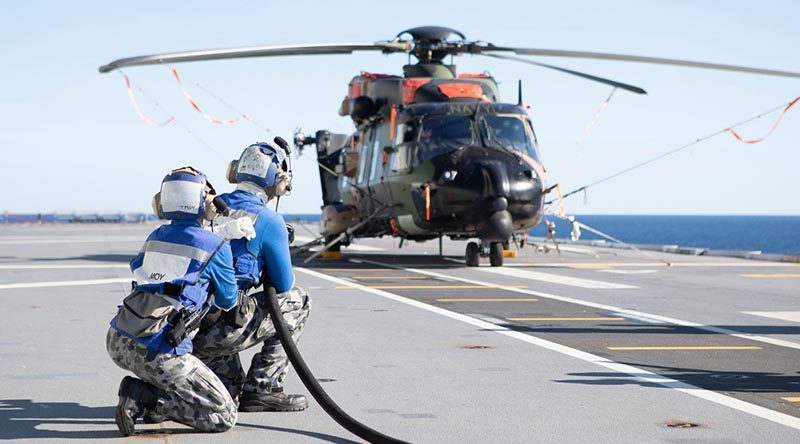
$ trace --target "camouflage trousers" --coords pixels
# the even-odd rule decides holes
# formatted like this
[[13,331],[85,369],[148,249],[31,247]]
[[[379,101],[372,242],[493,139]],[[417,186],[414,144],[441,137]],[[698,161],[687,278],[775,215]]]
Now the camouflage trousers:
[[205,432],[222,432],[228,430],[235,424],[237,417],[237,407],[222,382],[203,362],[191,354],[175,355],[154,351],[111,328],[107,334],[106,343],[109,356],[119,367],[132,372],[141,379],[158,389],[158,404],[155,411],[172,420]]
[[[288,358],[281,344],[266,308],[265,294],[261,291],[245,297],[244,325],[238,329],[222,317],[208,328],[201,328],[193,340],[194,354],[204,362],[223,382],[235,400],[242,391],[261,393],[268,393],[282,389],[284,380],[288,372]],[[298,287],[294,287],[289,291],[278,295],[278,301],[285,321],[295,342],[298,342],[311,308],[311,301],[307,293]],[[249,370],[245,373],[238,353],[258,344],[262,344],[261,350],[253,356]]]

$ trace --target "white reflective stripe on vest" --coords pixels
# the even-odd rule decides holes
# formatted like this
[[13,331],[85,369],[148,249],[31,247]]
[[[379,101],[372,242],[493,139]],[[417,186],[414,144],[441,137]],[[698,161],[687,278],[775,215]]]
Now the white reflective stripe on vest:
[[203,263],[210,257],[211,253],[207,252],[202,249],[187,245],[184,245],[161,241],[154,240],[146,241],[140,252],[144,253],[153,252],[184,257]]
[[145,241],[142,251],[144,255],[142,265],[133,272],[138,285],[169,282],[187,274],[192,260],[202,263],[206,262],[211,254],[201,249],[192,246],[154,240]]
[[144,255],[142,266],[135,270],[134,275],[138,285],[146,284],[170,282],[187,274],[192,258],[152,251],[146,251]]

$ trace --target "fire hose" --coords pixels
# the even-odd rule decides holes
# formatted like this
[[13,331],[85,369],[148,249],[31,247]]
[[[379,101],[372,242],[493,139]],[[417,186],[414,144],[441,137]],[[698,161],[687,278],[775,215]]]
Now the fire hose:
[[361,423],[347,414],[331,399],[311,372],[298,350],[283,318],[277,298],[276,290],[272,287],[265,287],[265,294],[266,307],[277,333],[278,337],[286,352],[290,362],[297,372],[302,382],[326,413],[340,425],[352,433],[370,443],[377,444],[408,444],[407,442],[383,434]]

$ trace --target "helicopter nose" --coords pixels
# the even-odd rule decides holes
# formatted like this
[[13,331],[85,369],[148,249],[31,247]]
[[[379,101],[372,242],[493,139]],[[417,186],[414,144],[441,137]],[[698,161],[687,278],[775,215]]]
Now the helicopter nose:
[[506,166],[498,162],[487,161],[480,163],[480,169],[484,179],[484,198],[487,205],[488,213],[478,225],[478,236],[482,239],[492,241],[503,241],[509,238],[513,230],[513,218],[508,209],[511,184]]
[[487,185],[484,197],[496,199],[502,197],[506,198],[510,192],[510,182],[507,170],[504,165],[497,162],[484,162],[479,166],[484,177],[484,181]]
[[495,211],[503,211],[507,209],[508,207],[508,200],[505,196],[501,196],[495,198],[492,204]]

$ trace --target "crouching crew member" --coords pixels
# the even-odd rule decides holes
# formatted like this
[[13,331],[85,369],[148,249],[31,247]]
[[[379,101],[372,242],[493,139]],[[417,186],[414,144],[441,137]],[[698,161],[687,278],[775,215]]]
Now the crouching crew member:
[[[257,234],[252,240],[236,239],[231,241],[237,280],[240,291],[239,308],[221,316],[210,326],[204,326],[194,339],[194,353],[208,365],[224,382],[234,399],[239,399],[239,411],[296,411],[305,409],[308,405],[305,396],[285,394],[283,384],[288,371],[288,358],[279,340],[266,308],[265,293],[246,293],[261,285],[275,287],[282,313],[294,340],[298,341],[311,307],[309,296],[301,288],[295,287],[289,248],[289,234],[283,217],[266,206],[270,199],[284,195],[291,190],[291,176],[286,155],[282,150],[263,143],[257,143],[246,148],[238,160],[230,163],[227,180],[238,185],[236,190],[219,196],[229,207],[231,217],[252,219]],[[257,344],[262,344],[261,350],[253,358],[249,369],[245,375],[238,353]]]
[[205,175],[188,166],[171,172],[162,180],[161,191],[153,198],[153,207],[159,218],[172,220],[170,224],[162,225],[150,234],[139,253],[130,263],[135,279],[133,292],[126,297],[112,321],[107,336],[107,350],[112,360],[120,367],[134,373],[138,378],[126,376],[118,387],[119,402],[115,414],[116,425],[124,436],[133,435],[136,419],[146,413],[175,421],[205,432],[221,432],[230,429],[235,423],[237,416],[236,405],[221,381],[201,360],[193,356],[191,335],[211,305],[227,310],[233,308],[238,299],[230,246],[223,238],[202,228],[203,219],[214,217],[213,190]]

